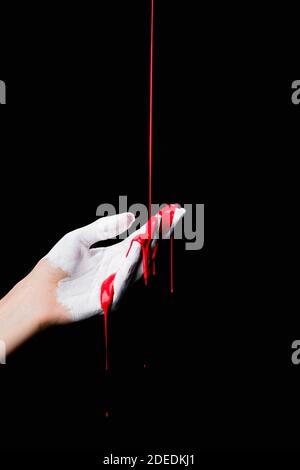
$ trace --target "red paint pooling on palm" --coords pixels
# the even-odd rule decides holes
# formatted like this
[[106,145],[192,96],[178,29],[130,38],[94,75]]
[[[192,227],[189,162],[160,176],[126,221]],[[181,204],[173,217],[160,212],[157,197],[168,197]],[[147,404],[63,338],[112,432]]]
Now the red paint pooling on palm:
[[158,220],[156,216],[152,216],[148,222],[145,233],[141,233],[132,239],[128,250],[126,256],[127,257],[131,249],[134,242],[140,243],[142,249],[143,259],[143,269],[144,279],[145,285],[148,285],[148,280],[150,275],[149,268],[149,259],[152,240],[152,234],[155,233],[156,227],[157,229]]
[[106,370],[108,370],[108,317],[109,311],[113,301],[114,293],[114,281],[116,273],[109,276],[103,283],[101,287],[100,299],[101,305],[103,309],[104,315],[104,330],[105,342],[106,364]]

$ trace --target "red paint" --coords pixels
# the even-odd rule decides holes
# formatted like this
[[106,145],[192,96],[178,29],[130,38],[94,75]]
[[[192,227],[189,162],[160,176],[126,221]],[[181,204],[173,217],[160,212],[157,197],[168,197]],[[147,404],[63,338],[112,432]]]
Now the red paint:
[[[151,221],[152,214],[152,178],[153,156],[153,76],[154,54],[154,0],[151,0],[151,10],[150,33],[150,92],[149,96],[150,100],[149,109],[149,159],[148,163],[149,167],[148,196],[148,214]],[[142,242],[140,238],[135,240],[142,244],[143,256],[143,260],[144,280],[146,286],[148,283],[149,274],[148,263],[149,251],[151,244],[151,231],[148,235],[148,241],[144,241]],[[162,216],[162,233],[168,233],[164,226],[171,227],[177,205],[168,205],[159,212]],[[173,273],[173,236],[171,236],[170,245],[170,266],[171,284],[170,288],[172,293],[174,292]],[[152,265],[153,275],[156,275],[156,265],[155,261],[158,245],[156,245],[153,251],[152,258]],[[131,242],[131,248],[133,242]]]
[[[149,275],[150,277],[149,266],[149,258],[152,238],[152,234],[154,233],[157,226],[158,221],[155,215],[148,221],[145,233],[138,235],[132,239],[128,250],[126,256],[127,257],[129,253],[134,242],[139,242],[142,248],[143,258],[143,267],[144,279],[145,285],[148,285]],[[176,204],[171,204],[163,207],[159,212],[161,216],[161,231],[163,235],[169,232],[171,228],[173,222],[175,211],[179,206]],[[171,236],[171,242],[170,240],[171,248],[171,291],[173,294],[173,236]],[[155,261],[157,253],[158,248],[158,244],[156,244],[151,256],[153,270],[153,274],[156,275],[156,268]]]
[[156,259],[158,248],[158,242],[157,242],[153,250],[152,255],[152,271],[154,277],[156,274]]
[[149,117],[149,179],[148,186],[149,184],[148,205],[148,213],[150,219],[152,215],[151,207],[152,209],[152,177],[153,155],[153,64],[154,42],[154,0],[151,0],[151,21],[150,30],[151,28],[150,37],[150,94]]
[[[176,209],[180,207],[176,204],[171,204],[166,206],[159,212],[162,217],[161,222],[161,230],[163,234],[165,234],[169,232],[171,228],[173,222]],[[172,295],[174,292],[174,280],[173,257],[173,247],[174,237],[175,236],[171,235],[170,240],[170,291]]]
[[140,234],[132,239],[126,256],[127,257],[129,253],[134,242],[140,243],[142,249],[143,259],[143,267],[144,279],[145,285],[148,285],[148,280],[150,275],[149,270],[149,259],[152,239],[152,235],[155,231],[158,223],[158,219],[154,216],[150,218],[147,224],[145,233]]
[[[157,226],[158,221],[154,215],[152,218],[152,178],[153,156],[153,66],[154,62],[153,58],[154,54],[154,0],[151,0],[150,49],[150,97],[149,116],[149,154],[148,163],[149,167],[148,192],[148,208],[149,220],[144,234],[141,234],[132,239],[126,256],[127,257],[134,242],[140,243],[142,249],[143,259],[143,265],[144,281],[147,286],[150,274],[149,269],[150,253],[152,241],[152,236]],[[111,274],[103,283],[101,287],[100,299],[104,314],[105,343],[106,359],[106,370],[108,370],[108,314],[113,301],[114,293],[114,281],[116,274]],[[165,234],[169,232],[173,222],[175,211],[179,206],[172,204],[164,207],[159,213],[161,216],[161,233]],[[174,293],[173,270],[173,234],[170,240],[170,283],[171,293]],[[155,262],[158,248],[158,242],[154,248],[151,257],[153,272],[154,276],[156,273],[156,266]],[[108,411],[104,415],[108,417]],[[146,363],[143,368],[147,368]]]
[[[147,286],[150,275],[149,267],[150,253],[153,269],[153,274],[156,274],[155,262],[158,248],[158,241],[151,254],[152,235],[154,234],[157,228],[158,220],[156,216],[152,216],[148,222],[144,233],[138,235],[132,239],[128,250],[126,256],[128,256],[134,242],[140,243],[143,255],[143,270],[145,283]],[[105,341],[106,363],[106,370],[108,370],[108,319],[109,311],[113,301],[114,295],[114,283],[116,272],[107,278],[103,283],[101,287],[100,299],[104,314],[104,329]],[[172,204],[164,206],[159,212],[161,219],[161,229],[163,235],[170,231],[174,218],[175,211],[179,206],[176,204]],[[174,291],[173,268],[173,244],[174,238],[171,234],[170,243],[170,289],[172,294]]]
[[174,277],[173,260],[173,245],[174,237],[175,236],[171,235],[170,242],[170,291],[172,295],[174,292]]
[[176,209],[178,209],[180,205],[176,204],[169,204],[165,206],[159,211],[159,213],[162,217],[161,222],[161,231],[163,234],[167,234],[169,232],[172,225]]
[[108,277],[103,283],[101,287],[100,299],[104,314],[104,328],[105,342],[106,364],[106,370],[108,370],[108,317],[109,311],[113,301],[114,293],[114,281],[116,273]]

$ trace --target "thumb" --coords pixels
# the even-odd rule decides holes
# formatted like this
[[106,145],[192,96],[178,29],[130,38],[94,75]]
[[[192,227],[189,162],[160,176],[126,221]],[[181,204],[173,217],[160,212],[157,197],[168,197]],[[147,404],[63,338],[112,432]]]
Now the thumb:
[[99,241],[113,238],[129,229],[136,217],[131,213],[123,213],[112,216],[110,216],[99,219],[92,223],[86,226],[79,229],[79,235],[82,242],[89,247],[93,244]]

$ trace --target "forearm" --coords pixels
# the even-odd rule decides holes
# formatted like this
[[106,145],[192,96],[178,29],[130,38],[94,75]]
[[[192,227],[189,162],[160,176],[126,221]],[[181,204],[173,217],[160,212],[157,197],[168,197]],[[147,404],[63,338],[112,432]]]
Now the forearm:
[[38,331],[43,326],[44,318],[42,313],[38,308],[36,302],[32,302],[32,294],[30,286],[26,279],[15,286],[0,302],[0,340],[4,342],[6,350],[6,353],[9,353]]

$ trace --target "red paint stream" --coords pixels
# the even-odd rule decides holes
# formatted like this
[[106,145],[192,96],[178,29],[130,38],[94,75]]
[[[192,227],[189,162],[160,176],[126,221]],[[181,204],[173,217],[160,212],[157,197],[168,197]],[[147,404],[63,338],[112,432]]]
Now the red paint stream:
[[[145,285],[148,285],[149,278],[151,274],[149,268],[149,262],[152,261],[152,267],[153,275],[156,275],[156,266],[155,262],[158,248],[158,242],[151,253],[152,235],[157,227],[158,222],[156,216],[152,216],[152,178],[153,156],[153,68],[154,62],[153,58],[154,52],[154,0],[151,0],[150,46],[150,95],[149,118],[149,156],[148,169],[149,173],[148,186],[148,208],[149,220],[146,228],[146,232],[135,237],[131,242],[126,257],[128,256],[134,242],[140,243],[142,249],[143,259],[143,272]],[[114,294],[114,281],[116,274],[115,272],[105,280],[101,286],[100,301],[104,314],[104,328],[105,342],[106,364],[106,371],[109,367],[108,354],[108,317],[111,306],[113,302]],[[179,206],[174,204],[164,206],[164,208],[158,212],[161,216],[161,233],[165,234],[169,232],[173,222],[175,211]],[[173,235],[171,235],[170,242],[170,292],[174,293],[173,264]]]
[[173,246],[174,238],[173,233],[170,238],[170,291],[172,295],[174,292],[174,277],[173,260]]
[[149,176],[148,187],[149,191],[148,198],[148,214],[150,219],[152,215],[152,178],[153,156],[153,66],[154,44],[154,0],[151,0],[151,19],[150,30],[151,28],[150,37],[150,91],[149,95],[150,99],[149,108],[149,163],[148,161],[149,167]]
[[[153,271],[156,272],[155,263],[158,246],[158,241],[151,255],[152,234],[154,234],[157,228],[158,220],[156,216],[152,216],[147,224],[145,233],[141,233],[132,239],[128,250],[126,256],[128,256],[134,242],[141,244],[143,259],[143,272],[145,285],[148,285],[148,281],[150,276],[149,262],[151,259],[153,266]],[[107,278],[103,283],[101,287],[100,298],[101,305],[104,313],[104,325],[106,360],[106,370],[108,370],[108,317],[110,308],[113,302],[114,294],[114,283],[116,272]],[[158,212],[161,217],[161,234],[166,234],[170,231],[174,218],[175,211],[178,205],[172,204],[164,207]],[[170,266],[171,270],[170,279],[170,290],[172,294],[174,292],[173,271],[173,242],[174,238],[171,234],[170,243]]]
[[[173,223],[175,212],[177,208],[179,208],[180,207],[176,204],[171,204],[166,206],[159,212],[162,217],[161,223],[161,227],[162,233],[168,233]],[[174,292],[174,268],[173,255],[174,237],[172,233],[170,236],[170,291],[172,295]]]

